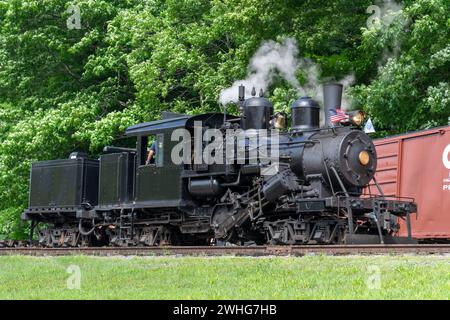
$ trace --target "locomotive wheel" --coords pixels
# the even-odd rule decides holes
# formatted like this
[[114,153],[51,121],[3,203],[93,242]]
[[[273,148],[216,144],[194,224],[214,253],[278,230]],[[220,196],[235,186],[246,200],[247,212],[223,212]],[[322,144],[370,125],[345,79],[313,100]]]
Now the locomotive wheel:
[[50,247],[52,246],[52,242],[50,230],[49,229],[39,230],[39,245],[43,247]]
[[80,235],[81,240],[80,242],[80,246],[83,247],[87,247],[91,246],[91,238],[90,236]]
[[87,247],[92,245],[91,239],[92,240],[91,236],[85,236],[80,234],[77,229],[69,226],[64,227],[66,228],[50,228],[38,231],[38,242],[39,246],[46,247]]
[[181,244],[181,238],[178,231],[175,227],[165,226],[149,226],[141,229],[137,234],[137,243],[146,246],[154,246],[177,245]]
[[346,231],[346,225],[342,221],[334,220],[313,220],[307,221],[303,220],[299,221],[297,220],[290,219],[286,220],[276,221],[266,223],[266,228],[267,242],[272,245],[285,245],[318,244],[343,244]]
[[168,228],[164,227],[163,227],[159,235],[159,245],[171,245],[172,243],[172,233]]

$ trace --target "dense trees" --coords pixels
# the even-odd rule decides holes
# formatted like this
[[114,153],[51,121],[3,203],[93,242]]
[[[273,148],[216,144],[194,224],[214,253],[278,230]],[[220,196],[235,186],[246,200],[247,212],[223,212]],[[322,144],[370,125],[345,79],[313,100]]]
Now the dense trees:
[[[318,0],[253,1],[245,0],[82,0],[73,2],[61,0],[0,0],[0,234],[19,237],[24,229],[17,218],[27,203],[27,186],[30,163],[36,160],[59,158],[76,149],[84,149],[94,155],[105,145],[120,137],[126,127],[137,122],[156,119],[162,110],[193,113],[220,109],[217,101],[219,92],[237,79],[245,77],[248,60],[264,40],[292,37],[298,41],[300,56],[312,59],[321,69],[320,78],[334,77],[338,79],[354,73],[356,81],[351,91],[354,107],[363,108],[373,117],[376,126],[388,133],[423,128],[447,123],[450,109],[449,67],[450,61],[449,33],[450,28],[449,3],[445,0],[429,0],[405,1],[403,13],[388,26],[379,24],[367,30],[368,7],[374,1]],[[293,98],[293,89],[279,77],[268,93],[278,109],[285,107],[288,100]],[[65,12],[71,4],[79,5],[81,16],[81,29],[69,29],[66,21],[72,13]],[[303,82],[304,71],[298,70],[298,79]]]
[[384,129],[385,133],[396,133],[409,130],[417,130],[448,123],[450,114],[450,2],[438,0],[420,0],[416,1],[408,1],[408,5],[404,8],[402,17],[396,20],[387,28],[380,27],[369,30],[364,30],[362,43],[358,50],[362,57],[366,56],[368,61],[379,69],[376,75],[365,80],[365,84],[357,86],[353,91],[357,105],[364,107],[374,119],[380,129]]

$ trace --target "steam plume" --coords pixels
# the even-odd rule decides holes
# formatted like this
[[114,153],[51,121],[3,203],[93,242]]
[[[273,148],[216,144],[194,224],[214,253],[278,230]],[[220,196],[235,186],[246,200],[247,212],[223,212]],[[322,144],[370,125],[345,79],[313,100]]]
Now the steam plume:
[[301,88],[295,75],[298,67],[298,61],[296,57],[298,53],[297,45],[295,39],[287,38],[281,44],[271,40],[264,42],[251,59],[248,69],[247,79],[235,81],[231,87],[221,91],[220,95],[219,102],[224,105],[231,102],[237,102],[238,99],[237,94],[239,85],[244,85],[246,88],[246,97],[250,96],[253,85],[258,93],[261,88],[265,92],[271,83],[275,74],[278,73],[295,88]]
[[[244,84],[246,91],[245,96],[250,98],[252,88],[255,87],[257,93],[262,89],[265,92],[272,82],[276,73],[282,77],[296,89],[298,93],[298,97],[305,96],[310,96],[320,102],[323,101],[322,81],[320,81],[320,75],[321,71],[318,65],[311,60],[306,58],[297,58],[298,52],[296,40],[291,38],[286,38],[281,44],[271,40],[264,42],[251,59],[248,68],[247,78],[242,80],[235,81],[232,86],[221,91],[219,101],[223,105],[232,102],[238,102],[238,87]],[[354,81],[354,75],[349,75],[339,82],[343,84],[345,88],[351,85]],[[301,86],[295,75],[298,70],[302,70],[306,78],[305,84]],[[348,98],[344,93],[343,100],[343,107],[350,106]],[[327,81],[336,79],[323,79]]]

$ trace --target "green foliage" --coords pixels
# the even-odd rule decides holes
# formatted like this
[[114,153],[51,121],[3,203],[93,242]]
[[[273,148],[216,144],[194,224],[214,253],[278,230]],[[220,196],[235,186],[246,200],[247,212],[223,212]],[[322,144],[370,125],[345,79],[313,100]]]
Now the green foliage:
[[450,116],[450,88],[449,84],[450,72],[450,2],[443,0],[420,0],[411,2],[405,9],[402,15],[388,28],[381,27],[377,29],[364,30],[362,44],[360,48],[363,56],[372,58],[367,60],[373,65],[367,65],[367,70],[378,64],[378,74],[367,84],[362,84],[352,89],[357,105],[364,108],[373,117],[375,125],[383,129],[384,134],[389,134],[422,129],[447,124]]
[[[298,41],[300,56],[311,58],[322,68],[321,78],[333,77],[338,79],[350,73],[355,73],[357,84],[352,91],[356,106],[364,107],[375,120],[375,125],[389,132],[416,129],[445,123],[449,114],[449,4],[446,0],[408,1],[404,14],[407,22],[395,22],[391,26],[370,30],[365,29],[367,17],[366,9],[373,1],[321,0],[294,1],[206,0],[0,0],[0,233],[16,237],[23,233],[23,226],[18,217],[27,203],[28,179],[31,161],[64,158],[73,150],[85,150],[96,156],[103,146],[111,143],[122,135],[126,127],[141,121],[157,119],[163,110],[193,114],[201,112],[220,110],[217,100],[220,91],[237,79],[246,77],[248,60],[263,41],[293,37]],[[277,110],[287,110],[288,102],[296,98],[296,92],[283,80],[277,79],[267,94],[274,102]],[[69,15],[66,11],[70,4],[78,4],[81,12],[81,29],[67,29],[66,21]]]
[[82,14],[82,30],[69,30],[66,25],[68,1],[44,1],[40,0],[20,1],[0,1],[0,101],[2,108],[0,114],[1,125],[0,130],[0,213],[3,221],[8,221],[7,217],[17,217],[6,224],[2,224],[3,232],[16,237],[23,232],[22,223],[17,219],[27,202],[28,173],[32,161],[64,157],[73,149],[88,149],[91,143],[86,133],[96,121],[107,116],[109,112],[124,109],[133,98],[133,88],[126,77],[116,76],[126,68],[119,58],[100,74],[90,61],[109,47],[106,37],[108,22],[115,17],[120,10],[132,5],[132,1],[78,1]]

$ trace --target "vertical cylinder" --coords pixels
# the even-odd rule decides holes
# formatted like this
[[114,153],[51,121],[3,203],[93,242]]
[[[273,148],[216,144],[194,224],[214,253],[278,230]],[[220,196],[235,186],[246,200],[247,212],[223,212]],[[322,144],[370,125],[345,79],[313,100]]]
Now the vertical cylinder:
[[272,117],[273,113],[273,106],[271,102],[265,98],[253,97],[246,100],[243,104],[243,117],[241,121],[242,128],[245,130],[254,129],[266,129],[269,127],[269,123]]
[[319,128],[320,116],[319,118],[320,108],[316,101],[309,97],[303,97],[293,102],[291,106],[292,128],[296,130],[310,130]]
[[245,86],[241,85],[238,88],[238,97],[239,101],[244,101],[245,99]]
[[330,125],[330,109],[333,110],[340,109],[342,100],[343,85],[338,83],[328,83],[323,86],[324,105],[325,125],[328,126]]

